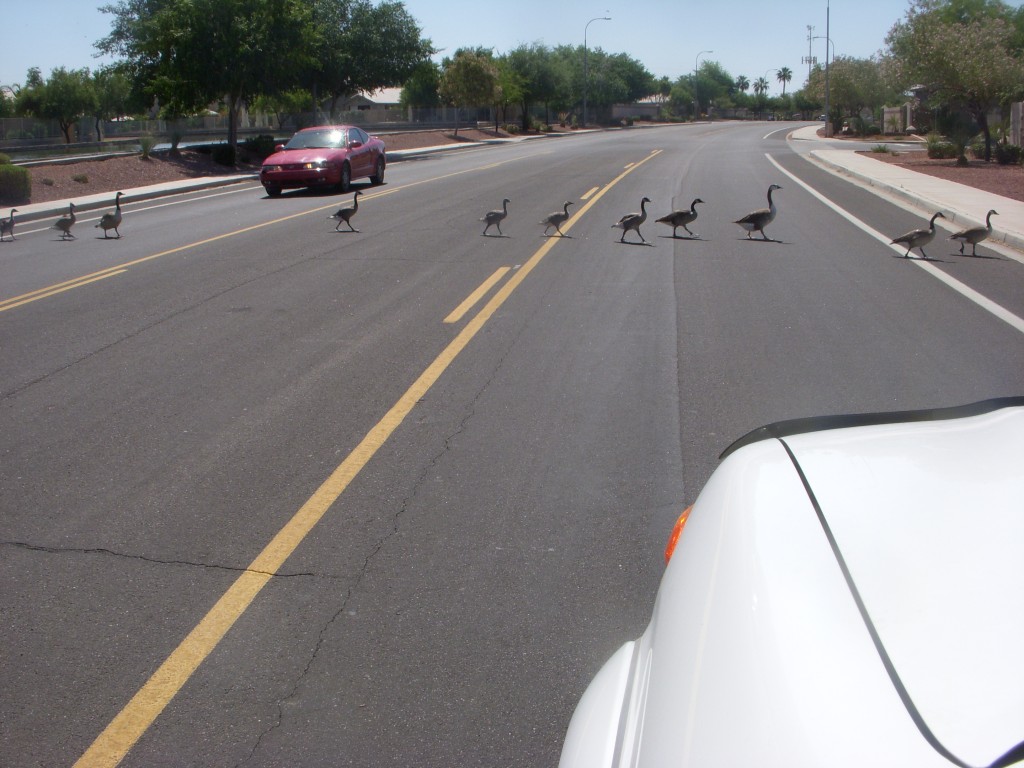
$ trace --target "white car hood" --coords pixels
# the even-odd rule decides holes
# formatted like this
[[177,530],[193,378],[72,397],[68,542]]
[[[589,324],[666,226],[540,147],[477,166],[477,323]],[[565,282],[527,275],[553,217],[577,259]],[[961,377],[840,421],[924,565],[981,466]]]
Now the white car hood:
[[648,629],[612,659],[584,695],[572,719],[562,756],[562,768],[694,766],[830,766],[989,766],[1024,742],[1024,406],[960,418],[842,428],[811,426],[815,431],[745,437],[713,474],[699,496],[663,578]]
[[785,438],[816,501],[880,645],[880,654],[890,660],[893,682],[926,737],[930,732],[941,749],[972,765],[988,765],[1024,739],[1024,493],[1024,408],[963,419],[826,432]]

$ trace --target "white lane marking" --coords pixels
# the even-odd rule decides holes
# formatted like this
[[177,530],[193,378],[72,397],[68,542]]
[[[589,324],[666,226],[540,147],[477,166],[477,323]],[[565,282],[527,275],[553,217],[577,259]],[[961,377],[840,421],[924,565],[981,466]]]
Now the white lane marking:
[[[977,305],[1020,332],[1024,334],[1024,320],[990,299],[939,269],[936,265],[922,259],[911,259],[912,263]],[[877,231],[855,216],[839,206],[812,187],[785,169],[767,153],[766,158],[782,173],[828,207],[863,231],[898,253],[902,256],[905,251],[904,247],[891,244],[892,238]]]

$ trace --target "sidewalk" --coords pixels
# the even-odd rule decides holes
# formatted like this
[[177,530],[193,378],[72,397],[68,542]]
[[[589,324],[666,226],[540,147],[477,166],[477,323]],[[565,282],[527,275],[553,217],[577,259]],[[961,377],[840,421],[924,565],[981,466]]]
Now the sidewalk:
[[[996,210],[1000,214],[992,219],[993,232],[989,239],[1024,252],[1024,202],[985,192],[968,186],[908,170],[900,166],[876,160],[855,150],[865,148],[858,145],[848,149],[819,149],[811,151],[809,155],[815,162],[827,169],[852,179],[858,183],[899,198],[919,209],[924,219],[941,210],[953,232],[984,224],[988,210]],[[792,137],[796,140],[824,141],[817,135],[817,125],[795,131]]]

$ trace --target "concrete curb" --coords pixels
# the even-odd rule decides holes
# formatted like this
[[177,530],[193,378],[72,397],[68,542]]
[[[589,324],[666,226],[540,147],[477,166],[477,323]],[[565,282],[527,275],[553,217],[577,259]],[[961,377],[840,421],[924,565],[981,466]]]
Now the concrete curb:
[[[905,202],[918,209],[927,216],[940,210],[947,216],[947,221],[955,230],[984,224],[984,213],[991,208],[998,208],[1006,211],[1008,221],[1021,220],[1016,216],[1012,216],[1013,209],[1024,208],[1024,204],[995,195],[981,193],[976,196],[987,200],[975,210],[967,213],[960,204],[953,202],[958,196],[945,194],[940,197],[919,188],[911,190],[894,180],[881,178],[877,175],[856,169],[849,164],[841,162],[821,151],[816,150],[809,153],[810,158],[825,169],[853,180],[862,185],[873,188]],[[997,220],[993,218],[993,232],[988,240],[1001,243],[1017,250],[1024,250],[1024,233],[998,226]],[[965,186],[952,182],[938,180],[945,185],[953,185],[953,189]],[[973,188],[964,188],[973,192]]]

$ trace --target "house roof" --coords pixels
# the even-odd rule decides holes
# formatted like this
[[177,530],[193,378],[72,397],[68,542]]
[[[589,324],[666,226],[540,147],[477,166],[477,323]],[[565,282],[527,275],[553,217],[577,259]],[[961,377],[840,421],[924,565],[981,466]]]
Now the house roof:
[[400,96],[402,88],[396,87],[394,88],[384,88],[369,92],[363,92],[360,94],[371,102],[377,105],[391,105],[400,103]]

